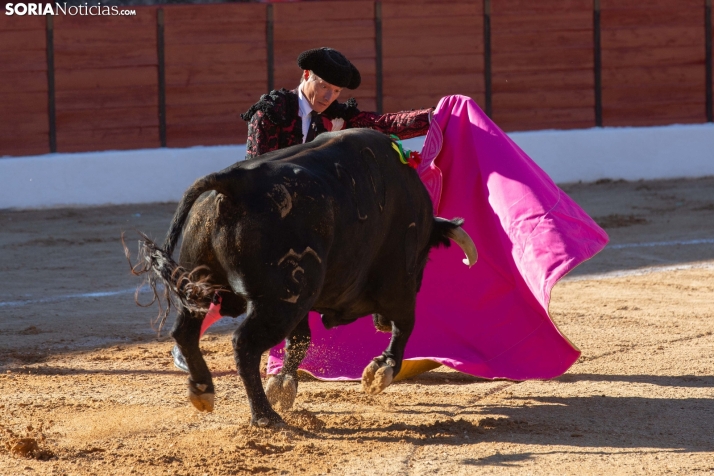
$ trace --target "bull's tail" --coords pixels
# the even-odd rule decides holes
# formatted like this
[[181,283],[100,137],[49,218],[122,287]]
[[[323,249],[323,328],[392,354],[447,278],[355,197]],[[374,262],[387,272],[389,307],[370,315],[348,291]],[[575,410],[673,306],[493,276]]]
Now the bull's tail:
[[458,244],[466,254],[466,258],[462,261],[470,267],[477,262],[478,256],[475,245],[469,235],[465,232],[461,226],[464,221],[461,217],[452,220],[448,220],[438,217],[434,217],[434,224],[430,238],[430,247],[442,246],[449,247],[451,239]]
[[159,331],[165,322],[172,306],[181,309],[185,309],[196,315],[207,312],[214,295],[221,287],[209,283],[210,278],[202,267],[189,271],[181,267],[172,259],[172,255],[192,206],[204,192],[214,190],[229,195],[229,188],[227,182],[228,176],[219,172],[205,176],[195,181],[187,190],[179,203],[163,245],[160,249],[151,239],[140,233],[143,239],[139,241],[139,253],[137,263],[133,265],[128,248],[124,245],[125,255],[131,267],[132,274],[145,277],[145,282],[153,292],[153,299],[147,304],[138,303],[139,288],[135,297],[137,304],[148,307],[157,301],[159,308],[157,321]]
[[159,312],[156,322],[158,332],[162,328],[172,307],[189,310],[192,314],[202,314],[207,312],[216,292],[221,291],[221,287],[210,283],[210,276],[205,273],[205,267],[198,267],[190,272],[176,263],[166,251],[160,248],[144,234],[140,233],[142,238],[139,242],[139,250],[137,264],[132,264],[130,253],[124,242],[123,234],[122,239],[125,255],[131,267],[132,274],[145,277],[144,284],[148,285],[153,295],[151,302],[142,305],[138,300],[138,295],[143,286],[138,287],[135,297],[137,304],[144,307],[148,307],[154,303],[158,302]]
[[224,194],[228,194],[225,174],[215,173],[204,176],[197,180],[187,189],[178,205],[177,209],[175,213],[163,244],[163,250],[167,253],[170,258],[181,234],[186,220],[193,205],[200,196],[206,191],[215,190]]

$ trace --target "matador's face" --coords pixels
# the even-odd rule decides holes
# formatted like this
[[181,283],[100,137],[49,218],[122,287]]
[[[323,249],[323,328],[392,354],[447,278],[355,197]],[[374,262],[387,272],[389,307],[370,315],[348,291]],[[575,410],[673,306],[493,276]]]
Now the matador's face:
[[333,102],[337,99],[342,91],[340,87],[330,84],[309,71],[305,70],[303,76],[304,81],[301,83],[302,93],[311,105],[312,109],[318,113],[322,113]]

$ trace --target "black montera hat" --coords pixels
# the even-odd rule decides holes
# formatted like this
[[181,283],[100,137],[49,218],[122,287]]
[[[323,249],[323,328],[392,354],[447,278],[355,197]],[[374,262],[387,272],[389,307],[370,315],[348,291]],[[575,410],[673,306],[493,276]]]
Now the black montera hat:
[[361,82],[361,77],[359,72],[355,66],[342,54],[336,50],[325,47],[305,51],[300,54],[297,59],[297,63],[300,68],[304,70],[310,70],[329,83],[339,87],[354,89],[358,88]]

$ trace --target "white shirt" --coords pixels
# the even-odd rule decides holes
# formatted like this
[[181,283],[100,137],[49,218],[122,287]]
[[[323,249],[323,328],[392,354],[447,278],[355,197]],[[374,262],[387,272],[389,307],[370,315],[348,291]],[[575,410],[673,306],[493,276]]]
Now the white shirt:
[[[311,113],[313,110],[310,105],[310,104],[303,94],[301,87],[298,88],[299,106],[298,114],[302,121],[302,125],[303,143],[305,143],[308,131],[311,124]],[[331,120],[332,126],[332,131],[338,131],[342,129],[344,125],[344,120],[341,118],[336,118]]]
[[313,109],[311,108],[310,104],[303,94],[300,86],[298,89],[299,105],[299,109],[298,114],[302,120],[302,125],[303,143],[305,143],[307,135],[311,122],[311,117],[310,115]]

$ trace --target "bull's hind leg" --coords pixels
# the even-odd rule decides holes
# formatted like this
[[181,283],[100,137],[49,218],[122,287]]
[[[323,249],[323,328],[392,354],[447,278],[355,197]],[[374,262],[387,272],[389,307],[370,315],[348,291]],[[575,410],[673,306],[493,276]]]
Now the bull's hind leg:
[[307,311],[300,306],[289,303],[266,300],[260,301],[253,301],[250,311],[246,319],[233,335],[233,341],[234,354],[239,374],[244,384],[247,393],[251,411],[251,424],[263,427],[275,424],[282,424],[283,420],[273,409],[263,389],[259,371],[260,360],[263,353],[286,338],[288,330],[294,328],[303,318]]
[[380,315],[381,321],[391,320],[392,330],[392,335],[389,346],[381,355],[375,358],[364,370],[362,376],[362,386],[364,391],[369,394],[378,394],[390,385],[401,369],[405,348],[414,326],[414,306],[413,304],[405,310],[393,311]]
[[183,309],[179,313],[171,335],[175,340],[182,354],[185,358],[189,372],[188,387],[188,395],[191,402],[198,410],[212,412],[214,407],[214,387],[210,372],[199,348],[199,338],[202,319]]
[[271,376],[266,385],[265,392],[269,401],[273,407],[277,406],[283,410],[287,410],[291,408],[297,395],[298,381],[297,374],[298,367],[304,358],[310,343],[311,335],[308,318],[306,315],[291,333],[286,340],[285,349],[285,355],[282,368],[278,374]]

